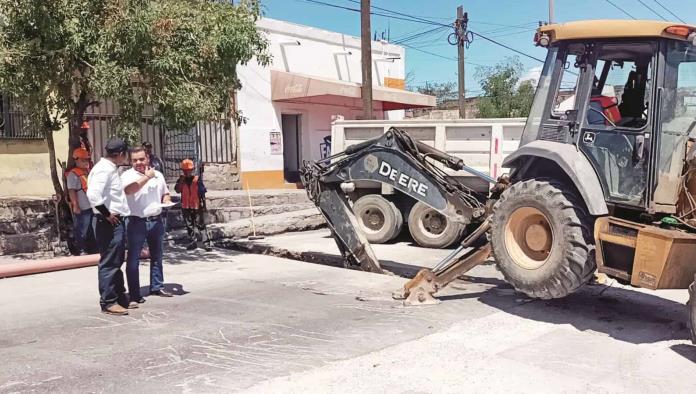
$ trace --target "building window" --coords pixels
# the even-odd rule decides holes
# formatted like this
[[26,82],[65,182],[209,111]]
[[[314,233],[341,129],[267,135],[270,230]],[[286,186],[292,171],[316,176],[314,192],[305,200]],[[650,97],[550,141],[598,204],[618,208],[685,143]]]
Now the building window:
[[4,95],[0,95],[0,139],[44,139],[43,133],[39,130],[35,130],[26,122],[24,114],[19,107],[11,98]]

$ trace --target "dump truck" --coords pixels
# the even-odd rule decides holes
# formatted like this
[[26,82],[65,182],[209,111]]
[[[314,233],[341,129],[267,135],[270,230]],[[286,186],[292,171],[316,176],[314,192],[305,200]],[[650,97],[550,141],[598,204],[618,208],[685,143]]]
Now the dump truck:
[[[331,150],[333,154],[340,153],[350,146],[378,136],[395,127],[408,133],[412,138],[463,160],[469,167],[496,178],[503,173],[502,160],[517,149],[524,125],[525,118],[481,119],[414,119],[392,120],[345,120],[340,118],[332,122],[331,133]],[[420,246],[430,248],[446,248],[460,241],[470,229],[460,223],[451,220],[429,206],[410,197],[383,183],[372,181],[357,180],[355,190],[348,195],[354,213],[368,241],[372,244],[388,243],[401,234],[408,234],[414,242]],[[451,176],[476,191],[485,193],[489,188],[488,182],[472,174],[450,171]]]
[[[548,299],[565,297],[589,282],[598,271],[624,284],[649,289],[690,289],[689,316],[692,335],[696,341],[696,148],[694,144],[696,121],[696,26],[659,21],[596,20],[544,25],[537,29],[533,41],[548,52],[518,149],[501,163],[511,172],[495,179],[468,166],[463,160],[415,139],[396,127],[373,139],[349,147],[344,151],[322,160],[305,164],[301,175],[308,194],[321,211],[346,262],[372,272],[383,271],[355,216],[348,196],[360,181],[378,181],[436,210],[450,220],[473,229],[458,247],[434,268],[421,270],[400,292],[406,304],[436,303],[435,293],[457,277],[492,256],[507,282],[520,292],[534,298]],[[475,190],[451,176],[451,171],[472,173],[492,186],[484,191]]]

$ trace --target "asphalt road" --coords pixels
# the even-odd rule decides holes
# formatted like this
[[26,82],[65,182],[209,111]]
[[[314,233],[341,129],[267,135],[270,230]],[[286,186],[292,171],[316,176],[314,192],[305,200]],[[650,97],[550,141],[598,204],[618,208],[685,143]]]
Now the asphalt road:
[[[96,267],[0,280],[0,392],[259,392],[433,393],[448,392],[693,392],[696,387],[696,349],[687,342],[685,292],[642,293],[616,286],[589,286],[564,300],[534,301],[515,293],[490,264],[471,271],[471,282],[458,281],[444,291],[442,304],[429,307],[404,307],[389,295],[406,281],[402,278],[341,269],[271,257],[223,251],[191,253],[170,249],[165,267],[167,287],[179,295],[169,299],[153,297],[125,318],[100,314],[96,286]],[[417,249],[408,253],[413,262],[433,252]],[[143,285],[148,283],[147,266],[141,270]]]

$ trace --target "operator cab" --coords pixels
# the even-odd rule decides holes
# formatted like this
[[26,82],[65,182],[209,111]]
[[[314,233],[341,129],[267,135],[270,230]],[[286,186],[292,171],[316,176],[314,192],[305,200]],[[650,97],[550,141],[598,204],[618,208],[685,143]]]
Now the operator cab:
[[548,47],[547,57],[520,146],[536,140],[542,140],[576,145],[593,167],[599,180],[608,206],[654,212],[675,213],[689,134],[693,131],[696,117],[696,27],[649,21],[586,21],[540,27],[535,38],[537,45]]

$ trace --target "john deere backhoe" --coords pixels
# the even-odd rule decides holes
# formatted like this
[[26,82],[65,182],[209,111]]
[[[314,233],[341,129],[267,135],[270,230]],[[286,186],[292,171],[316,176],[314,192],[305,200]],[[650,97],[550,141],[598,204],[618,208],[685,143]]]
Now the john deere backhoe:
[[[354,216],[349,201],[356,180],[379,181],[435,209],[452,220],[475,228],[459,247],[432,270],[423,270],[402,289],[408,304],[436,303],[433,295],[450,281],[493,255],[502,275],[517,290],[535,298],[562,298],[588,282],[597,270],[625,284],[652,289],[691,289],[689,306],[692,334],[696,338],[696,151],[692,146],[696,123],[696,27],[667,22],[606,20],[544,25],[537,30],[534,43],[548,50],[530,113],[518,149],[503,161],[510,173],[496,180],[467,167],[460,159],[439,151],[394,128],[377,138],[349,147],[346,151],[315,163],[306,163],[302,176],[308,194],[322,212],[347,263],[378,273],[382,269]],[[450,170],[467,171],[492,183],[489,194],[476,193],[447,175]]]

